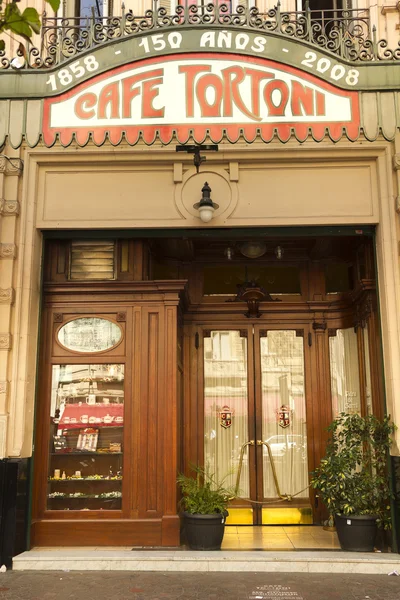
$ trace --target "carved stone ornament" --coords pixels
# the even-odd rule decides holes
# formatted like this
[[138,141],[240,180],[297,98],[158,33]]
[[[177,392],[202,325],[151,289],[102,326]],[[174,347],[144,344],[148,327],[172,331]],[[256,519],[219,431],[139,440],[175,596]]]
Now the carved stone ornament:
[[0,350],[8,350],[11,348],[12,342],[12,335],[8,333],[0,333]]
[[395,154],[393,157],[393,166],[394,170],[400,170],[400,154]]
[[3,199],[1,200],[0,209],[0,214],[3,216],[15,216],[19,215],[20,211],[20,205],[18,201],[16,200],[7,200]]
[[7,243],[3,243],[1,244],[0,245],[0,258],[5,259],[15,259],[16,257],[16,246],[15,244]]
[[116,316],[116,318],[117,322],[125,322],[126,320],[126,312],[118,312]]
[[14,300],[14,289],[10,287],[11,288],[0,288],[0,304],[13,304]]
[[23,170],[23,162],[20,158],[16,157],[10,157],[0,153],[0,173],[4,173],[8,175],[21,175]]

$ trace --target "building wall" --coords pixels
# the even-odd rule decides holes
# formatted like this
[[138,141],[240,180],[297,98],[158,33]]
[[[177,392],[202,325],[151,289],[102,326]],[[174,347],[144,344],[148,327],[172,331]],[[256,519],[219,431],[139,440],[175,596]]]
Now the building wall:
[[[191,156],[176,155],[174,146],[137,146],[66,148],[57,147],[14,150],[6,147],[2,152],[9,157],[23,157],[24,163],[23,174],[17,167],[17,161],[0,161],[1,232],[0,309],[0,456],[26,457],[31,455],[37,357],[42,241],[41,229],[135,228],[172,227],[271,226],[341,224],[377,224],[377,250],[388,410],[396,422],[400,414],[400,328],[399,225],[396,213],[397,173],[392,167],[400,162],[400,135],[394,144],[381,140],[373,143],[344,141],[334,144],[330,141],[300,143],[293,141],[286,143],[220,144],[218,155],[209,155],[199,174],[195,173]],[[211,224],[201,224],[192,205],[198,201],[205,179],[211,184],[213,200],[221,206]],[[392,449],[398,455],[398,445]]]

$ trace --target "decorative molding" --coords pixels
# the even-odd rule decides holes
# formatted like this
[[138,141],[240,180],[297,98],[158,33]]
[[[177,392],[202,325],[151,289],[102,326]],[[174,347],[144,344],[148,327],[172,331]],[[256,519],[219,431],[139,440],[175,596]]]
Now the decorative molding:
[[0,214],[3,216],[15,216],[19,215],[20,211],[20,205],[19,201],[15,200],[7,200],[3,199],[1,200],[0,209]]
[[10,288],[0,288],[0,304],[13,304],[15,293],[14,295],[14,290],[11,286]]
[[395,208],[397,213],[400,214],[400,196],[397,196],[395,199]]
[[2,459],[6,457],[6,442],[7,424],[8,416],[6,415],[0,415],[0,459]]
[[296,336],[297,337],[305,338],[304,337],[304,329],[297,329],[295,330]]
[[337,334],[337,329],[335,328],[328,328],[328,336],[331,337],[335,337]]
[[117,322],[125,322],[126,320],[126,312],[118,312],[116,316],[116,318]]
[[6,395],[8,391],[8,381],[0,381],[0,395],[3,394],[5,394]]
[[314,322],[312,326],[314,331],[325,331],[327,328],[327,324],[324,322]]
[[16,244],[8,243],[1,243],[0,246],[0,258],[3,259],[15,259],[16,257],[17,248]]
[[239,330],[239,334],[241,338],[247,338],[248,336],[248,330],[246,329],[241,329],[243,330]]
[[207,329],[204,329],[203,332],[203,338],[210,338],[211,336],[211,330]]
[[355,328],[359,326],[364,329],[370,316],[373,311],[373,299],[371,294],[368,294],[364,301],[360,304],[357,305],[355,319],[354,324],[355,322]]
[[12,344],[12,335],[9,333],[0,333],[0,350],[8,350],[11,348]]
[[58,323],[62,323],[63,321],[63,314],[61,313],[54,313],[53,316],[53,322]]
[[23,169],[23,161],[18,157],[10,157],[0,153],[0,173],[8,175],[14,175],[21,176]]

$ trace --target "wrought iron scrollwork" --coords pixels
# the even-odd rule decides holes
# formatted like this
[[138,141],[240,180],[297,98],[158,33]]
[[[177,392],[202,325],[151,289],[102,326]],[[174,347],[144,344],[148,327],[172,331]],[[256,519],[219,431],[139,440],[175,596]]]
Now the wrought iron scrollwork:
[[[166,8],[157,6],[157,0],[154,0],[152,9],[146,10],[143,16],[134,15],[131,10],[126,11],[123,4],[121,16],[99,17],[74,17],[60,18],[49,17],[44,13],[42,23],[40,48],[29,46],[24,50],[18,49],[14,57],[7,57],[5,50],[0,51],[0,69],[14,68],[13,59],[18,58],[18,69],[46,69],[61,63],[67,59],[111,41],[161,29],[206,26],[237,28],[243,31],[257,31],[287,38],[298,39],[352,62],[394,61],[400,59],[400,41],[396,49],[389,49],[386,40],[377,40],[375,29],[370,27],[370,18],[369,9],[351,9],[341,10],[335,9],[315,11],[310,10],[307,2],[304,11],[282,12],[279,0],[276,6],[265,13],[260,13],[256,7],[246,7],[239,4],[232,12],[230,3],[184,4],[176,6],[174,13],[169,13]],[[219,36],[226,32],[220,31]]]

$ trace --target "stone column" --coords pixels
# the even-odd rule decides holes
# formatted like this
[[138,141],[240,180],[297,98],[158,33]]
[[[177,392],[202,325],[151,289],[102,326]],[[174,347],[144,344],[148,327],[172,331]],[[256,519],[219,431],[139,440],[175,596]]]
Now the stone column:
[[13,285],[17,252],[16,239],[18,227],[19,206],[18,197],[19,179],[22,173],[23,167],[19,151],[6,148],[0,152],[0,458],[6,457],[8,418],[9,420],[9,401],[13,335],[12,330],[13,308],[15,300],[15,291]]

